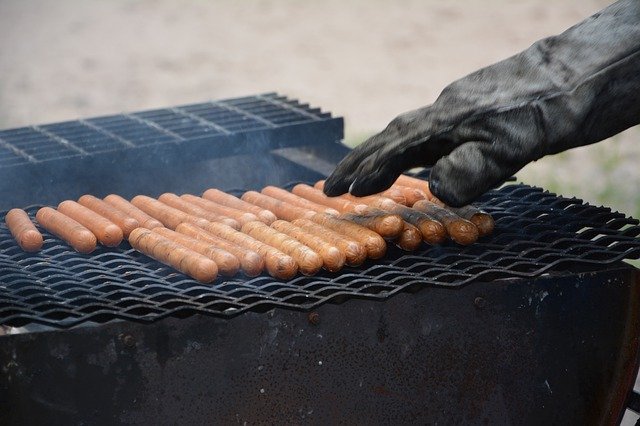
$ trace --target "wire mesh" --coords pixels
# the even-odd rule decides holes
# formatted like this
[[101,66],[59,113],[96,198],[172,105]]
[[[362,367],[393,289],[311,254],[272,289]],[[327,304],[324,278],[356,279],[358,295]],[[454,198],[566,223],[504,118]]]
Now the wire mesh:
[[[398,292],[429,286],[457,287],[476,282],[536,277],[604,269],[622,260],[640,258],[640,227],[638,221],[604,207],[592,206],[574,198],[564,198],[528,185],[516,184],[488,192],[476,204],[494,216],[497,225],[494,233],[469,246],[463,247],[450,242],[437,246],[424,245],[418,250],[409,254],[390,245],[387,257],[376,261],[368,261],[360,267],[348,267],[337,273],[322,272],[312,277],[298,276],[288,281],[279,281],[265,274],[251,279],[241,275],[231,278],[220,277],[211,285],[203,285],[131,249],[126,242],[116,248],[100,247],[91,255],[80,255],[57,238],[45,233],[44,250],[35,254],[24,253],[15,243],[4,223],[0,224],[0,324],[14,326],[37,323],[59,328],[69,327],[88,322],[105,322],[118,319],[140,322],[152,322],[167,317],[184,317],[196,314],[230,317],[248,311],[264,311],[276,307],[306,311],[324,303],[338,303],[351,298],[385,299]],[[26,209],[33,218],[39,206],[32,206]]]

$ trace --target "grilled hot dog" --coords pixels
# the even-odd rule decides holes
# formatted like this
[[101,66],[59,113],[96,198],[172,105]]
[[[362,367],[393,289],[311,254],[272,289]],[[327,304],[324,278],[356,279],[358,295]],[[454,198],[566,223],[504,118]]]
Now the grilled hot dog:
[[156,227],[162,227],[163,225],[160,221],[150,216],[120,196],[115,194],[110,194],[104,198],[104,201],[122,212],[128,216],[133,218],[139,222],[140,226],[148,229],[152,229]]
[[264,270],[265,264],[264,258],[254,251],[242,247],[225,239],[216,236],[195,225],[188,223],[183,223],[176,227],[176,231],[226,251],[232,254],[239,259],[242,272],[249,277],[253,277],[259,275]]
[[5,221],[8,228],[19,246],[26,252],[36,252],[40,250],[43,244],[43,236],[34,225],[25,210],[13,208],[5,215]]
[[122,229],[112,222],[90,209],[72,200],[68,200],[61,202],[58,206],[58,211],[69,217],[82,225],[91,231],[96,237],[99,242],[104,245],[110,247],[118,246],[122,241],[123,237],[123,233]]
[[270,224],[278,218],[270,211],[246,202],[232,195],[213,188],[205,191],[202,197],[222,205],[243,211],[251,213],[257,216],[259,220],[267,224]]
[[216,263],[207,257],[188,249],[153,231],[143,228],[137,228],[130,233],[129,240],[132,247],[138,251],[187,275],[203,283],[209,283],[215,280],[217,276],[218,270]]
[[80,253],[87,254],[95,250],[97,241],[95,235],[88,229],[74,220],[50,207],[44,207],[39,209],[36,215],[36,219],[43,228],[67,242],[71,246]]

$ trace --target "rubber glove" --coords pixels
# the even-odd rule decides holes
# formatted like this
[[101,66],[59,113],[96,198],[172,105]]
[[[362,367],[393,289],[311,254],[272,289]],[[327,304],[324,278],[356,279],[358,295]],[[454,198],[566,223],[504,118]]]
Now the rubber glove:
[[386,190],[404,170],[420,166],[433,166],[430,173],[430,188],[434,195],[451,206],[461,206],[469,203],[487,190],[500,184],[531,161],[572,148],[595,143],[640,123],[640,0],[620,0],[559,35],[538,41],[525,51],[488,67],[479,70],[447,86],[433,104],[398,116],[380,133],[365,141],[343,159],[325,183],[325,194],[335,196],[348,192],[356,196],[364,196]]

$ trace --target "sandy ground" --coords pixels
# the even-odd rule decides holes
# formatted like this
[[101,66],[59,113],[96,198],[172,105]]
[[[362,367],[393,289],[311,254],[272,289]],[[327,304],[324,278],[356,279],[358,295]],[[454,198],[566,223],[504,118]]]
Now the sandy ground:
[[[121,0],[110,1],[72,0],[0,0],[0,128],[166,106],[271,91],[277,91],[318,105],[346,118],[347,141],[353,144],[384,127],[398,113],[431,103],[450,81],[523,49],[539,38],[559,32],[608,4],[606,0],[565,0],[552,3],[530,0],[514,2],[503,0],[443,2],[435,0],[391,1],[296,1],[290,0],[233,2]],[[638,157],[640,132],[636,129],[619,136],[616,142],[601,147],[584,149],[527,167],[519,176],[524,180],[640,216]]]
[[[398,113],[431,103],[450,81],[523,49],[539,38],[559,32],[610,3],[605,0],[512,1],[502,0],[444,2],[439,0],[383,1],[379,0],[247,1],[242,2],[191,0],[173,1],[127,0],[0,0],[0,128],[19,126],[273,91],[302,99],[346,118],[347,142],[354,144],[385,126]],[[640,130],[634,128],[605,143],[539,161],[519,174],[520,179],[640,216],[640,140]]]

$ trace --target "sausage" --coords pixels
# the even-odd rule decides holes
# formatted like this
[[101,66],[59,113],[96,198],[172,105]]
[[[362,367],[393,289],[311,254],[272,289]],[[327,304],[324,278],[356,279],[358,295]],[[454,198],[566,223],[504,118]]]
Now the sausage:
[[137,228],[130,233],[129,242],[134,249],[193,278],[202,283],[210,283],[216,279],[218,271],[216,263],[207,257],[186,248],[151,230],[143,228]]
[[18,244],[25,252],[36,252],[40,250],[43,244],[43,237],[32,222],[27,213],[21,209],[13,208],[6,214],[5,219],[6,224],[11,233]]
[[356,240],[366,248],[367,256],[372,259],[378,259],[384,256],[387,248],[385,240],[378,234],[365,227],[349,221],[332,217],[327,215],[317,214],[310,218],[315,222]]
[[277,220],[275,214],[267,210],[246,202],[230,194],[212,188],[205,191],[202,197],[222,205],[246,212],[252,213],[258,217],[258,220],[270,225],[273,221]]
[[189,202],[175,194],[171,193],[163,193],[158,199],[159,201],[164,203],[169,206],[188,214],[208,220],[208,221],[224,223],[236,229],[240,229],[240,224],[236,220],[229,217],[222,216],[206,209],[194,203]]
[[471,244],[477,240],[479,236],[478,228],[474,224],[450,211],[427,200],[421,200],[414,204],[413,209],[426,213],[443,224],[452,240],[461,245],[467,245]]
[[429,200],[429,197],[422,189],[413,187],[396,184],[393,184],[392,188],[400,191],[405,198],[406,202],[404,205],[411,207],[416,202],[424,199]]
[[242,200],[261,207],[274,213],[278,218],[290,221],[300,218],[309,218],[317,214],[315,211],[306,209],[278,200],[266,195],[253,191],[247,191],[242,195]]
[[257,216],[252,213],[239,210],[216,203],[210,200],[199,197],[189,194],[183,194],[180,198],[199,207],[214,213],[218,215],[233,219],[235,221],[241,226],[245,223],[258,220]]
[[482,237],[491,234],[495,227],[495,223],[493,217],[488,213],[472,205],[468,205],[459,208],[445,207],[464,219],[468,220],[478,228],[479,236]]
[[86,207],[117,225],[122,230],[124,238],[127,238],[131,231],[136,228],[141,226],[139,222],[106,202],[98,198],[91,195],[83,195],[78,199],[78,203]]
[[295,260],[298,265],[300,272],[305,275],[315,275],[323,265],[323,261],[319,254],[314,251],[294,238],[282,233],[259,221],[255,221],[244,224],[242,228],[242,232],[289,255]]
[[415,226],[405,222],[404,223],[404,227],[399,237],[394,240],[394,244],[403,250],[408,251],[414,251],[419,247],[422,242],[422,234],[420,230]]
[[257,240],[250,236],[221,223],[211,222],[204,229],[215,236],[222,238],[233,243],[237,244],[246,249],[254,251],[264,258],[267,271],[272,276],[279,279],[290,279],[294,277],[298,271],[298,266],[294,259],[276,248]]
[[367,207],[363,204],[357,204],[340,197],[327,197],[321,190],[305,184],[298,184],[291,190],[294,194],[313,202],[319,204],[332,208],[342,213],[360,212]]
[[430,192],[428,181],[426,181],[405,175],[401,175],[396,182],[399,184],[409,186],[415,188],[424,192],[426,199],[439,206],[447,208],[457,215],[472,222],[478,228],[479,236],[483,236],[491,234],[493,232],[495,225],[493,218],[487,213],[471,205],[458,208],[455,208],[447,206]]
[[346,264],[350,266],[359,266],[367,259],[367,252],[364,245],[337,232],[316,223],[308,219],[297,219],[292,223],[314,237],[336,247],[343,252],[346,258]]
[[86,207],[71,200],[62,201],[58,206],[58,211],[69,217],[84,226],[92,232],[100,243],[108,247],[114,247],[119,245],[123,239],[123,233],[122,229],[112,222]]
[[373,202],[373,206],[380,208],[399,215],[404,221],[418,228],[422,235],[422,239],[427,243],[433,245],[440,244],[446,240],[447,235],[447,231],[445,227],[442,223],[430,216],[418,210],[397,204],[392,202],[390,204],[388,199],[381,198]]
[[157,200],[147,196],[139,195],[130,200],[132,204],[151,216],[157,219],[170,229],[175,230],[178,224],[185,222],[192,223],[198,226],[205,226],[210,222],[205,219],[188,214],[167,205]]
[[348,193],[335,197],[326,197],[323,192],[325,180],[320,180],[314,184],[314,189],[319,191],[313,194],[308,188],[302,187],[295,190],[301,192],[306,191],[309,197],[316,197],[320,200],[324,195],[326,202],[333,204],[337,207],[342,207],[337,210],[346,213],[360,213],[366,210],[368,205],[372,199],[379,197],[375,195],[363,197],[356,197]]
[[395,185],[403,186],[413,188],[421,192],[425,195],[424,199],[442,207],[447,207],[443,202],[433,195],[429,188],[429,182],[425,180],[406,175],[400,175],[397,180]]
[[226,251],[215,247],[201,240],[198,240],[184,234],[165,228],[157,228],[152,231],[157,233],[187,248],[203,255],[209,258],[215,262],[221,275],[232,276],[236,274],[240,267],[240,263],[237,257]]
[[325,213],[334,216],[338,216],[339,212],[332,208],[315,203],[285,190],[274,186],[267,186],[260,191],[265,195],[275,198],[293,205],[320,213]]
[[125,214],[135,219],[139,222],[140,226],[149,229],[165,226],[161,222],[147,214],[120,196],[115,194],[111,194],[104,198],[105,202],[111,205]]
[[403,192],[396,188],[392,187],[375,195],[386,197],[391,199],[397,203],[403,205],[407,205],[407,200]]
[[176,231],[226,251],[234,255],[240,262],[240,267],[243,273],[250,277],[254,277],[260,275],[264,269],[265,263],[264,258],[254,251],[246,249],[238,245],[221,238],[215,236],[201,228],[189,223],[182,223],[176,227]]
[[[358,204],[370,204],[371,200],[380,197],[384,197],[392,200],[397,203],[404,205],[407,205],[407,200],[403,192],[396,188],[391,187],[387,190],[369,196],[359,197],[354,196],[348,193],[341,195],[340,198],[343,198],[353,203]],[[314,184],[314,188],[320,190],[324,190],[324,180],[320,180]]]
[[42,227],[51,233],[62,239],[80,253],[87,254],[95,250],[97,242],[95,235],[88,229],[74,220],[50,207],[44,207],[39,209],[36,215],[36,219]]
[[352,213],[342,215],[340,218],[347,220],[366,227],[375,232],[384,238],[393,239],[399,236],[402,232],[404,227],[404,220],[399,216],[380,209],[370,207],[358,214]]
[[281,220],[277,220],[271,224],[271,227],[280,232],[294,238],[320,255],[323,261],[324,268],[332,272],[340,271],[346,262],[346,255],[336,247],[317,237],[309,233],[303,229],[289,222]]

